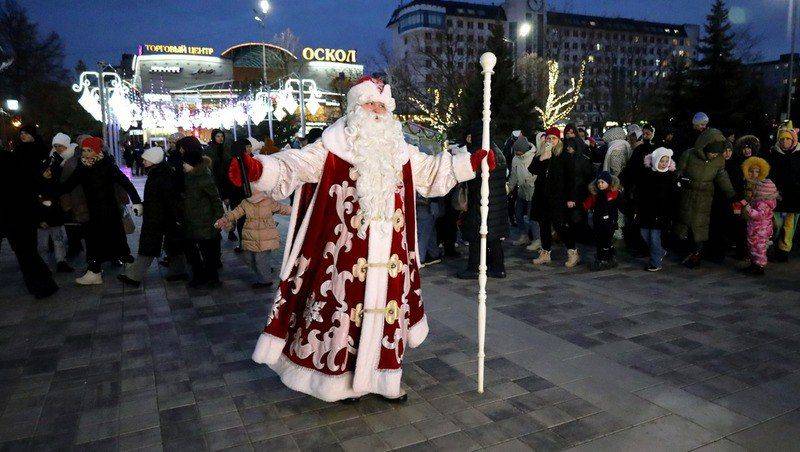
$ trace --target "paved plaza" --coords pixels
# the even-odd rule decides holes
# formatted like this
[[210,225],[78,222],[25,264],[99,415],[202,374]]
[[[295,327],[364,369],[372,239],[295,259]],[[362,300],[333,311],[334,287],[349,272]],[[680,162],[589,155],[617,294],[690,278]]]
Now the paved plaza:
[[507,252],[508,280],[490,280],[487,338],[487,392],[476,393],[476,283],[453,279],[463,259],[423,269],[423,293],[432,330],[424,345],[406,355],[404,381],[410,400],[397,407],[369,397],[354,405],[328,404],[286,389],[269,369],[249,360],[269,308],[272,292],[250,290],[247,269],[225,240],[223,287],[212,291],[187,289],[183,283],[165,283],[152,267],[143,289],[127,289],[115,280],[117,269],[106,269],[103,287],[80,288],[64,275],[57,277],[62,289],[52,300],[35,301],[25,293],[15,262],[5,242],[0,253],[0,442],[2,450],[216,450],[228,448],[266,450],[387,450],[392,448],[454,450],[738,450],[800,451],[800,263],[770,267],[767,277],[755,279],[737,274],[731,266],[710,265],[692,272],[670,261],[662,273],[642,272],[643,263],[623,256],[620,268],[597,273],[554,266],[534,270],[528,255],[514,249]]

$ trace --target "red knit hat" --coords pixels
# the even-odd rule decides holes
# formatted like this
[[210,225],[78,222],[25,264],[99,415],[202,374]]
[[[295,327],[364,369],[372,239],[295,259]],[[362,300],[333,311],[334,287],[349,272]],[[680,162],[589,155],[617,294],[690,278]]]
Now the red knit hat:
[[[260,177],[263,170],[263,166],[261,162],[248,155],[244,155],[243,157],[247,174],[248,181],[253,182],[257,181]],[[238,162],[236,159],[232,159],[229,168],[228,177],[232,184],[237,187],[241,187],[243,184],[240,167]]]
[[560,139],[561,139],[561,132],[557,127],[553,126],[546,130],[546,136],[551,136],[549,135],[555,136]]
[[91,136],[84,139],[80,144],[82,148],[89,148],[93,153],[98,154],[102,153],[104,143],[102,139],[97,137],[91,137]]

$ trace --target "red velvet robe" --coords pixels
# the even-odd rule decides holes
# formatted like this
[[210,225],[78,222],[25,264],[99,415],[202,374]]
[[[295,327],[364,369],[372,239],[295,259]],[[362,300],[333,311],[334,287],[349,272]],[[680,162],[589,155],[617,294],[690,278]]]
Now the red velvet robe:
[[[328,401],[374,393],[392,397],[399,397],[403,357],[407,349],[421,344],[429,330],[421,297],[416,251],[415,180],[419,181],[433,196],[450,189],[459,177],[468,178],[463,170],[468,158],[455,159],[448,156],[411,156],[402,166],[402,178],[394,193],[394,214],[391,219],[370,221],[363,237],[358,236],[360,223],[367,220],[360,209],[355,186],[359,174],[346,158],[347,153],[331,149],[341,145],[333,125],[316,149],[262,159],[267,173],[255,186],[279,198],[295,185],[286,181],[315,165],[322,167],[309,175],[295,203],[280,282],[272,308],[253,355],[255,361],[269,365],[288,387]],[[310,159],[305,165],[296,163],[299,158]],[[461,165],[461,171],[454,169],[453,164]],[[415,178],[414,162],[418,162]]]

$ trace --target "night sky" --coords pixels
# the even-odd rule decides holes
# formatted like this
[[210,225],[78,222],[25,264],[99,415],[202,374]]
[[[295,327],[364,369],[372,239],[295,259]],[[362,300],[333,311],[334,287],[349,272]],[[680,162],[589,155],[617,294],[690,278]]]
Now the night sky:
[[[79,58],[90,64],[102,59],[117,64],[122,52],[134,52],[138,44],[149,43],[213,46],[218,53],[239,42],[262,40],[263,32],[252,19],[257,0],[168,0],[160,1],[102,0],[18,0],[45,32],[57,31],[64,41],[67,65],[72,67]],[[267,21],[268,37],[288,27],[299,37],[303,46],[355,49],[359,52],[359,60],[371,69],[377,67],[379,42],[389,41],[390,35],[385,26],[398,1],[394,0],[271,0],[273,8]],[[658,21],[702,24],[713,0],[551,0],[554,9],[579,13],[619,16]],[[763,58],[774,58],[789,51],[786,16],[788,0],[728,0],[733,21],[749,27],[761,40],[758,50]]]

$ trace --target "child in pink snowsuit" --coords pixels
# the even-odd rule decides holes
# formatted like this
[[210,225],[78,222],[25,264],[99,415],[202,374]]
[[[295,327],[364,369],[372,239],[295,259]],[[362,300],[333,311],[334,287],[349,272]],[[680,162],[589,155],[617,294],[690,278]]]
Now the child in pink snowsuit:
[[742,165],[742,170],[747,181],[747,194],[746,199],[743,203],[742,212],[746,219],[747,240],[751,263],[744,271],[749,274],[756,275],[763,275],[767,260],[767,244],[773,233],[773,212],[776,206],[779,195],[775,184],[768,177],[770,166],[764,159],[756,157],[749,157]]

